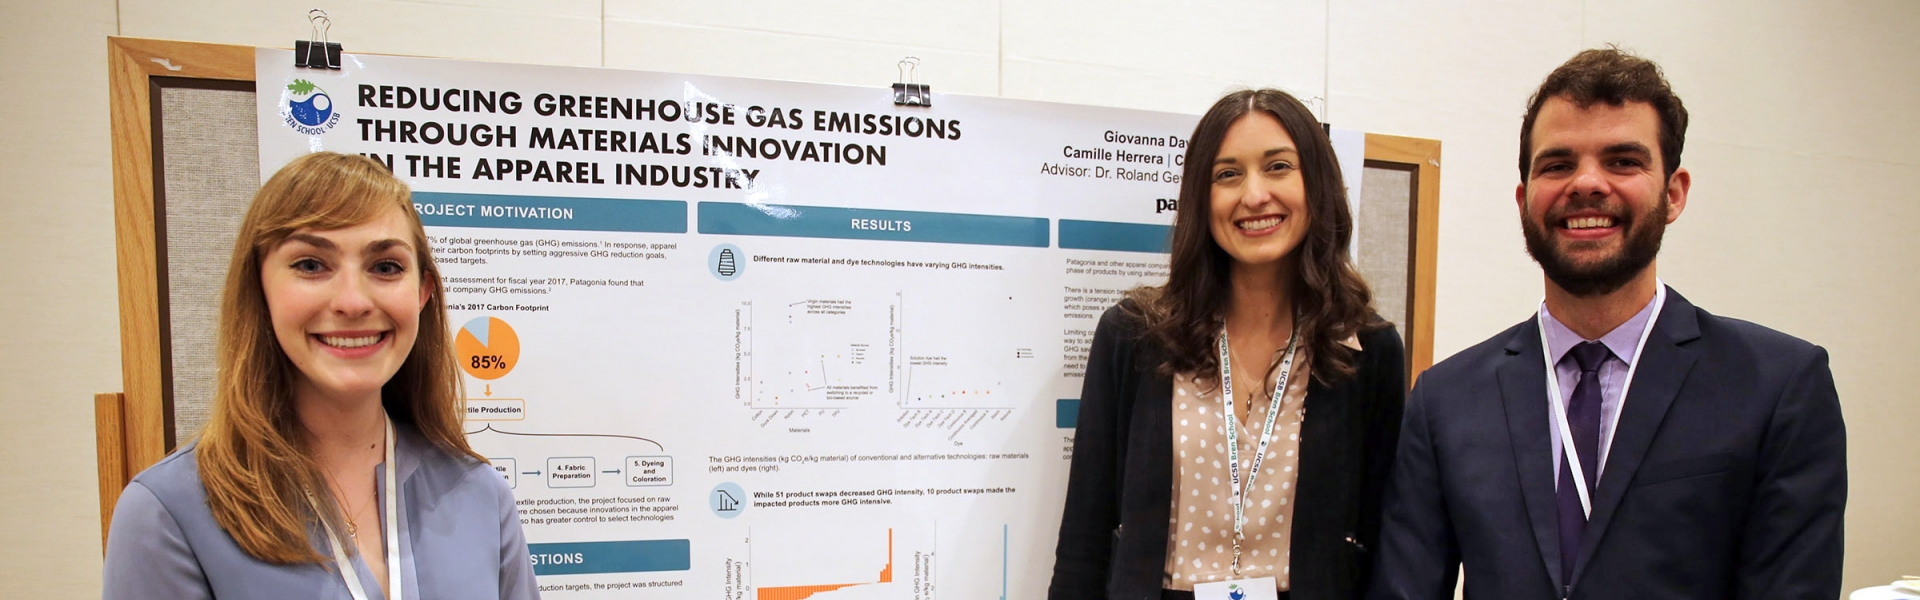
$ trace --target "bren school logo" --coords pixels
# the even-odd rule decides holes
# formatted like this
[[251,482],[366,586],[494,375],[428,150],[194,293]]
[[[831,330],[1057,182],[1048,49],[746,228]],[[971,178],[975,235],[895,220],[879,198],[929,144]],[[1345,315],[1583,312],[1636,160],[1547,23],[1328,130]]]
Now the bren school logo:
[[287,93],[283,94],[284,103],[282,113],[283,121],[294,130],[307,135],[321,135],[332,129],[341,119],[341,115],[335,111],[333,101],[325,91],[309,81],[302,79],[296,79],[286,86]]

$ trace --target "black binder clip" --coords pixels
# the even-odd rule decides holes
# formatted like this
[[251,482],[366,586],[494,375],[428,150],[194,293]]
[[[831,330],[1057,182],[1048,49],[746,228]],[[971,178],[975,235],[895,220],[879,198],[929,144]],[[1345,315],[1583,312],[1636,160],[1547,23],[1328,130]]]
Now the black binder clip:
[[917,67],[920,61],[917,57],[909,56],[898,62],[897,66],[901,81],[892,84],[893,100],[895,105],[931,107],[931,94],[929,85],[917,83]]
[[311,31],[310,40],[299,40],[295,41],[294,59],[295,67],[304,68],[341,69],[342,44],[330,42],[328,38],[331,22],[325,11],[318,9],[309,10],[309,19]]

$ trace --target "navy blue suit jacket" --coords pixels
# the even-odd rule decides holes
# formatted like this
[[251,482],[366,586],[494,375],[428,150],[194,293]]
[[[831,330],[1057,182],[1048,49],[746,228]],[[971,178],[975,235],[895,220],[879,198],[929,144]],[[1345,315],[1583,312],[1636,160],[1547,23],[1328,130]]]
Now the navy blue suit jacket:
[[1623,406],[1573,574],[1561,572],[1545,371],[1537,320],[1528,320],[1425,371],[1409,398],[1383,519],[1379,560],[1370,599],[1451,599],[1458,567],[1464,563],[1467,599],[1560,599],[1570,585],[1572,598],[1838,598],[1841,577],[1843,516],[1847,485],[1844,426],[1826,352],[1818,346],[1748,322],[1711,315],[1671,290],[1644,349]]

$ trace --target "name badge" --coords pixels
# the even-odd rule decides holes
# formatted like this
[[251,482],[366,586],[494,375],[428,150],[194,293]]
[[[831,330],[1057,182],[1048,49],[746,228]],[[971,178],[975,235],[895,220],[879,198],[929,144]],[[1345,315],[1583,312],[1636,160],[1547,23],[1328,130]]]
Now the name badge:
[[1193,589],[1196,600],[1278,600],[1277,583],[1275,577],[1260,577],[1262,578],[1244,579],[1196,584]]

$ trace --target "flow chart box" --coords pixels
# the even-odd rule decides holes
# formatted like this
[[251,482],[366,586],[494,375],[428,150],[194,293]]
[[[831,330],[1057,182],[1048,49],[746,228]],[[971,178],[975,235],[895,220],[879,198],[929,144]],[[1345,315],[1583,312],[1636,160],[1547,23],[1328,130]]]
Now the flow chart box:
[[669,486],[673,484],[673,475],[672,456],[629,456],[624,459],[623,477],[626,487],[646,487]]
[[525,400],[515,398],[483,399],[467,398],[466,403],[466,421],[472,422],[495,421],[516,421],[525,420],[526,410]]
[[514,459],[510,458],[490,458],[487,459],[498,475],[502,476],[509,485],[510,489],[517,489],[517,478],[516,463]]
[[590,488],[596,485],[597,472],[595,468],[595,459],[591,457],[558,457],[547,459],[547,483],[550,488]]

